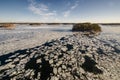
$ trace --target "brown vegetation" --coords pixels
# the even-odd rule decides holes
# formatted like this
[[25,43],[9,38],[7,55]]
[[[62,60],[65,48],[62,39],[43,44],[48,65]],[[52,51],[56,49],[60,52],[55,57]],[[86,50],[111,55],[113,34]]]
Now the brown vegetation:
[[78,23],[80,24],[75,24],[72,29],[72,31],[76,31],[89,32],[94,32],[92,33],[96,32],[94,33],[98,32],[101,32],[101,27],[97,24],[85,23]]
[[47,23],[47,25],[60,25],[62,23]]
[[29,25],[34,26],[38,26],[42,24],[40,23],[30,23]]
[[0,24],[0,27],[8,29],[14,29],[15,28],[15,24],[9,23],[3,23],[5,24]]

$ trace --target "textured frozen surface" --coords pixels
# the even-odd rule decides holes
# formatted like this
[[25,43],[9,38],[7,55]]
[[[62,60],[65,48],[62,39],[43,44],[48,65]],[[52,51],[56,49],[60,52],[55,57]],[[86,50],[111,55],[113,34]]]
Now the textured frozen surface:
[[21,25],[17,25],[17,27],[16,28],[12,30],[8,30],[0,29],[0,55],[11,52],[17,50],[26,48],[30,48],[41,44],[51,39],[59,38],[63,36],[72,34],[72,32],[70,32],[70,31],[72,27],[72,25],[58,25],[60,26],[54,25],[48,25],[50,26],[46,25],[37,26]]
[[[60,37],[68,35],[73,34],[70,30],[72,29],[72,25],[45,25],[37,26],[21,25],[17,25],[17,27],[13,30],[6,30],[0,29],[0,55],[15,51],[21,49],[29,48],[34,47],[40,45],[45,42],[52,39],[60,38]],[[110,43],[108,44],[114,45],[114,42],[117,42],[119,46],[118,47],[120,46],[120,26],[105,26],[101,25],[102,29],[103,32],[102,32],[100,36],[97,37],[97,38],[102,40],[106,40],[106,42]]]

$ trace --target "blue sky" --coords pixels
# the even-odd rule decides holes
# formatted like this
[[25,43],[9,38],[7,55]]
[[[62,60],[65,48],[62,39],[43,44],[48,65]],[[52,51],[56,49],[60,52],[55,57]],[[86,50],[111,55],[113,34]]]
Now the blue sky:
[[101,22],[105,23],[110,22],[120,22],[120,0],[0,0],[0,22]]

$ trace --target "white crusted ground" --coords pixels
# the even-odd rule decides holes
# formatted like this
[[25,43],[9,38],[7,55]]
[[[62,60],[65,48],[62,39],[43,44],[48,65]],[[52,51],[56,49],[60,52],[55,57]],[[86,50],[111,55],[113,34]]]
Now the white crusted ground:
[[15,51],[20,49],[24,49],[34,47],[39,45],[49,40],[62,37],[63,36],[72,34],[73,33],[68,30],[71,30],[72,26],[72,25],[48,25],[50,26],[46,25],[37,26],[21,25],[17,25],[17,27],[15,29],[11,30],[6,30],[0,29],[0,55]]

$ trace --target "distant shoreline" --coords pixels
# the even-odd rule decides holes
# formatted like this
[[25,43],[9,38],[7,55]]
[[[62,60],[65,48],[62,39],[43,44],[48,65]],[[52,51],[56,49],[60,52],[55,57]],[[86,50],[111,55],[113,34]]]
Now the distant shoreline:
[[[76,24],[78,23],[58,23],[54,22],[52,23],[46,22],[48,23],[35,22],[0,22],[0,24],[41,24],[54,25],[61,24],[65,25],[69,25],[72,24],[70,25]],[[96,23],[94,24],[107,25],[120,25],[120,23]],[[80,23],[82,23],[81,21]],[[85,21],[85,23],[86,23],[86,22]]]

